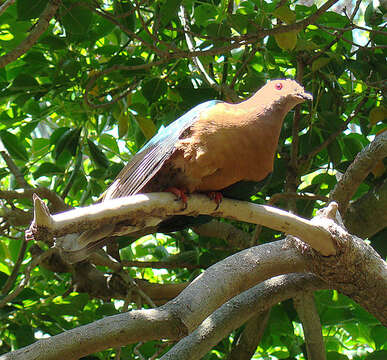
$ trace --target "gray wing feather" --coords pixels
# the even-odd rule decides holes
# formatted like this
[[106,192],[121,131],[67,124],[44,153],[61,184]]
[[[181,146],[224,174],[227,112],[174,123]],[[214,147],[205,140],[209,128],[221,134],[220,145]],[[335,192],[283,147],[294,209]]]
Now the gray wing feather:
[[110,199],[127,196],[134,195],[144,187],[161,168],[166,160],[172,155],[175,149],[175,145],[182,133],[194,123],[200,116],[203,112],[221,101],[213,100],[201,104],[195,107],[165,128],[161,128],[157,134],[141,149],[121,171],[115,180],[107,190],[104,197],[104,201]]

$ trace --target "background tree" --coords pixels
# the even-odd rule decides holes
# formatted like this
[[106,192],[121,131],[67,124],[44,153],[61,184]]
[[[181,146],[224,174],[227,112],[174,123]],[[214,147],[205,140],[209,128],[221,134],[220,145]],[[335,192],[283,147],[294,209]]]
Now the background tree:
[[[383,258],[386,254],[387,195],[386,162],[386,52],[385,1],[378,6],[366,1],[286,2],[202,0],[119,1],[115,0],[6,0],[0,7],[0,102],[1,176],[0,311],[0,350],[4,359],[75,359],[91,354],[88,359],[172,358],[241,359],[268,357],[282,359],[310,358],[317,359],[386,359],[387,317],[385,263],[362,241],[349,241],[357,256],[338,256],[352,253],[347,245],[336,246],[335,256],[323,257],[296,240],[271,241],[282,237],[279,231],[234,220],[216,219],[205,225],[175,233],[120,237],[81,263],[68,264],[52,246],[52,238],[27,243],[23,236],[33,217],[33,192],[47,200],[51,214],[94,203],[130,158],[156,131],[199,103],[212,98],[235,102],[247,97],[270,79],[289,77],[297,79],[315,97],[312,105],[303,104],[285,118],[272,180],[250,200],[257,204],[268,203],[310,219],[330,200],[336,200],[348,233],[367,239]],[[335,209],[333,204],[321,214],[338,237],[347,235],[333,224]],[[226,217],[229,203],[226,199],[220,210]],[[198,208],[205,212],[206,199],[199,199]],[[199,280],[189,286],[192,280],[213,264]],[[177,206],[167,194],[168,207]],[[196,207],[195,196],[189,206]]]

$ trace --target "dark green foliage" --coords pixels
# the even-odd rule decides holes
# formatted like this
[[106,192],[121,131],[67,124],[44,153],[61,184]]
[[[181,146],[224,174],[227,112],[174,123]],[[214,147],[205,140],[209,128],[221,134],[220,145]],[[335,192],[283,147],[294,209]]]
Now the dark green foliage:
[[[370,120],[374,108],[386,109],[385,88],[387,31],[384,24],[386,9],[370,1],[353,20],[377,31],[350,30],[349,16],[331,8],[308,26],[298,31],[296,47],[292,51],[281,49],[270,30],[282,23],[273,15],[280,1],[161,0],[147,1],[115,0],[111,1],[63,0],[48,28],[25,54],[0,69],[0,141],[26,180],[32,187],[44,187],[61,196],[68,205],[79,206],[94,203],[127,162],[162,125],[167,125],[197,104],[212,99],[231,101],[246,98],[270,79],[293,77],[301,70],[303,86],[315,96],[312,104],[303,104],[300,109],[296,172],[290,173],[293,139],[294,111],[287,116],[282,130],[273,173],[269,182],[262,188],[251,184],[248,196],[244,187],[234,186],[232,196],[262,204],[274,195],[290,191],[285,180],[291,175],[297,179],[297,191],[328,197],[338,180],[337,174],[345,172],[356,156],[378,133],[386,129],[387,117]],[[73,278],[70,273],[39,266],[33,269],[29,285],[0,310],[0,354],[25,346],[44,336],[57,334],[121,311],[123,302],[102,300],[90,294],[71,292]],[[351,300],[333,291],[316,293],[316,301],[323,328],[328,360],[353,359],[381,360],[386,358],[386,330],[377,321]],[[138,239],[123,237],[117,239],[122,259],[187,263],[205,268],[238,251],[224,240],[200,236],[190,230],[185,229],[174,233],[151,235]],[[305,346],[298,318],[290,301],[272,308],[268,327],[254,357],[305,358]],[[16,264],[22,244],[23,233],[32,218],[32,202],[29,198],[10,200],[2,199],[2,228],[0,246],[0,286],[4,286]],[[48,0],[19,0],[0,15],[0,56],[9,53],[33,32]],[[202,270],[177,268],[165,270],[129,268],[128,275],[155,283],[185,282],[194,279]],[[181,4],[185,7],[196,51],[203,51],[199,58],[207,74],[216,82],[217,86],[211,86],[196,66],[179,17]],[[152,341],[135,348],[133,344],[122,349],[121,358],[151,357],[158,351],[168,351],[163,342]],[[384,182],[386,172],[386,161],[372,172],[358,189],[353,200],[358,199]],[[241,332],[240,328],[219,343],[204,359],[226,359],[234,340]],[[321,201],[297,199],[292,206],[299,215],[310,218],[324,205]],[[4,161],[0,168],[1,190],[15,190],[22,187]],[[298,22],[315,13],[321,4],[301,5],[294,1],[289,6]],[[386,229],[368,239],[380,254],[386,255]],[[280,238],[280,233],[264,227],[259,236],[260,244]],[[19,284],[31,256],[29,243],[15,283]],[[108,359],[116,357],[116,349],[110,349],[83,359]],[[226,220],[251,236],[256,226]],[[286,210],[290,207],[288,199],[280,198],[274,205]],[[99,265],[98,269],[110,278],[112,270]],[[354,10],[346,2],[347,15]],[[342,9],[345,2],[337,2],[337,8]],[[45,250],[48,244],[38,244]],[[165,222],[165,233],[170,230]]]

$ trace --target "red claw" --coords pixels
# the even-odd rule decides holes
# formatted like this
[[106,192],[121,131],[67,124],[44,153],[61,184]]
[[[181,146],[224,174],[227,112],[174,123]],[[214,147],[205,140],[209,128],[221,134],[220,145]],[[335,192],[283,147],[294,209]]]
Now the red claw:
[[220,203],[222,202],[223,196],[221,192],[213,191],[209,192],[208,191],[207,196],[212,200],[214,200],[217,206],[216,206],[215,210],[218,210]]
[[187,203],[188,199],[187,194],[187,190],[174,187],[170,187],[164,191],[169,192],[175,195],[178,198],[175,200],[180,200],[182,201],[184,205],[184,209],[188,208],[187,207]]

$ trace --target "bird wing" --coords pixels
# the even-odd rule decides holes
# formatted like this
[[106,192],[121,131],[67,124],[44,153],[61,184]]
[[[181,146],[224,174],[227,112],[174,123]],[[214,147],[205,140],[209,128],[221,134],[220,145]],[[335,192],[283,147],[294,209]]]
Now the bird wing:
[[107,190],[104,196],[104,201],[110,199],[126,196],[134,195],[143,188],[160,169],[166,160],[171,156],[175,149],[175,145],[182,133],[188,128],[200,117],[203,112],[221,102],[217,100],[211,100],[196,106],[182,116],[166,127],[161,127],[158,132],[131,160],[121,171],[118,175],[115,180]]

